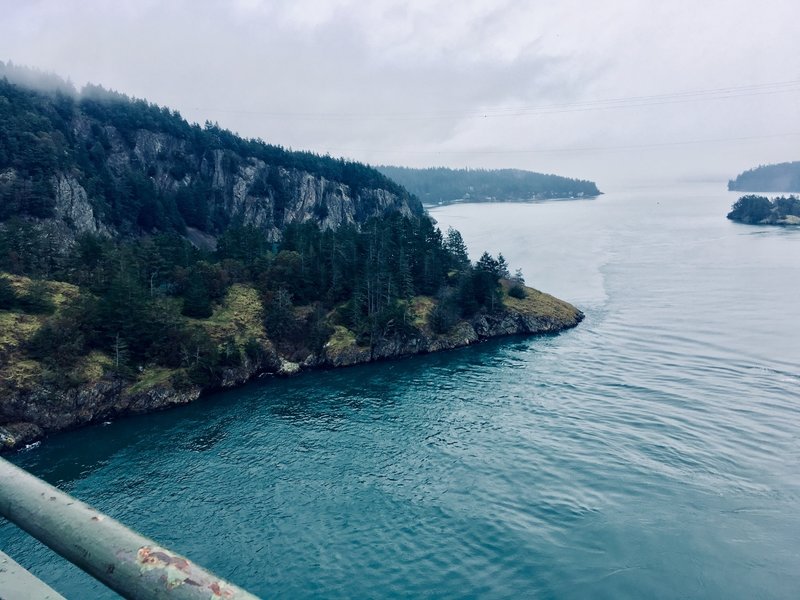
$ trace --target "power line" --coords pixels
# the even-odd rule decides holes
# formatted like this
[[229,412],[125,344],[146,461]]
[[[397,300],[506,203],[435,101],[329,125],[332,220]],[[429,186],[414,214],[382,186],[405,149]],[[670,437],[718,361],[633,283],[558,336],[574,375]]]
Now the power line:
[[370,119],[397,120],[516,117],[521,116],[602,110],[646,107],[670,104],[727,99],[800,92],[800,79],[784,81],[707,89],[682,91],[660,94],[632,96],[543,105],[496,107],[483,110],[453,111],[374,113],[316,112],[290,112],[257,110],[193,107],[194,110],[210,112],[223,112],[258,116],[270,118],[311,120],[366,120]]

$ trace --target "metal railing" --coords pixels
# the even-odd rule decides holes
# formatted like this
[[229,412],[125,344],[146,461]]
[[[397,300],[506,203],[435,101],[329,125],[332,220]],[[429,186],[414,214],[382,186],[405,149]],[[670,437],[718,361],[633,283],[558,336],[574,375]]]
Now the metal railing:
[[[185,558],[155,543],[84,503],[64,493],[0,457],[0,514],[68,560],[122,596],[134,600],[169,599],[186,600],[211,599],[238,600],[259,600],[255,596],[220,578]],[[11,560],[6,564],[0,556],[0,583],[5,576],[10,586],[25,585],[25,577],[34,577]],[[23,596],[27,598],[62,598],[43,584],[39,594]],[[16,600],[10,595],[4,596],[0,590],[0,599]],[[25,587],[28,592],[34,591],[32,587]]]

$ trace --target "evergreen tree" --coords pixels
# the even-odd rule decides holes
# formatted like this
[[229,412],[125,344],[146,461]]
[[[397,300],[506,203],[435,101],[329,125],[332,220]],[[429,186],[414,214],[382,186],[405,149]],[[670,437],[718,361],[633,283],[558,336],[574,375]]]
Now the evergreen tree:
[[209,292],[204,282],[198,277],[193,277],[189,283],[184,298],[182,314],[189,317],[203,319],[210,317],[213,313]]
[[466,245],[460,232],[449,226],[446,235],[445,247],[452,257],[453,267],[458,270],[462,270],[468,267],[470,263]]

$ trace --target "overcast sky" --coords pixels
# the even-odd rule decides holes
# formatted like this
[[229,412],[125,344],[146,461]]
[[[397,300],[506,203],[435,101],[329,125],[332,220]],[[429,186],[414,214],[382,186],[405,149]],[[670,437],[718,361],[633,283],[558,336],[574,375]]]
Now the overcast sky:
[[373,163],[425,166],[516,167],[595,180],[603,190],[673,180],[726,180],[742,170],[762,163],[800,160],[800,4],[795,0],[558,0],[363,1],[349,0],[132,0],[0,0],[0,60],[36,67],[70,78],[78,86],[91,82],[177,109],[190,121],[214,121],[241,134],[298,149],[327,152]]

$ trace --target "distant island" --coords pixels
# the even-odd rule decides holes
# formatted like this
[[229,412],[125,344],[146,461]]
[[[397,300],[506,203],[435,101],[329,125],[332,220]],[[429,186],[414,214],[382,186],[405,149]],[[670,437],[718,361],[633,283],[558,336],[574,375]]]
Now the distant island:
[[731,211],[726,217],[731,220],[747,224],[786,225],[800,225],[800,198],[793,196],[786,197],[782,196],[771,200],[765,196],[753,195],[742,196],[733,206]]
[[774,192],[783,193],[800,192],[800,161],[768,165],[762,165],[739,174],[735,179],[728,182],[728,191],[754,192]]
[[377,170],[404,187],[421,199],[423,203],[430,205],[468,201],[476,202],[499,201],[518,201],[544,199],[593,197],[601,194],[594,182],[516,169],[452,169],[440,167],[420,169],[392,166],[377,166]]
[[485,254],[476,262],[471,261],[458,231],[440,232],[414,195],[373,168],[360,163],[286,149],[239,136],[212,123],[190,124],[174,111],[95,86],[78,91],[59,78],[0,63],[0,449],[19,447],[52,432],[189,402],[210,391],[236,386],[263,374],[290,374],[304,369],[338,367],[464,346],[495,336],[556,332],[577,325],[584,315],[574,307],[525,285],[520,272],[512,276],[502,255]]

